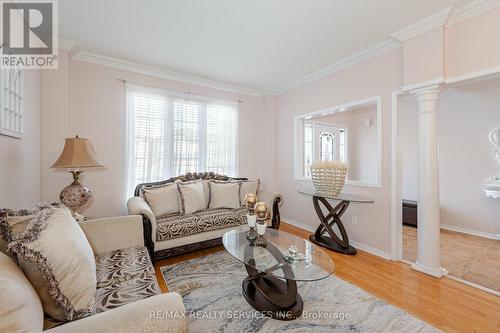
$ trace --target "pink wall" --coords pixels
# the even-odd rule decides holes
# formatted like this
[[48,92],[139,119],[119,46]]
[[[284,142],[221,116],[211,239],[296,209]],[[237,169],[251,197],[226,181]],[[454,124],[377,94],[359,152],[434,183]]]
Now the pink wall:
[[[371,183],[376,184],[378,181],[379,170],[378,163],[377,116],[376,106],[370,106],[354,110],[350,121],[349,132],[349,152],[350,150],[349,163],[354,167],[350,173],[350,179],[357,180],[366,183]],[[365,127],[365,121],[370,118],[370,127]]]
[[493,67],[500,66],[500,43],[498,42],[500,29],[500,8],[482,15],[460,23],[446,29],[446,75],[450,77],[461,75]]
[[411,95],[404,95],[399,98],[398,103],[398,150],[401,191],[402,199],[418,201],[418,137],[418,113],[418,106],[415,97]]
[[10,208],[14,209],[31,208],[40,202],[40,71],[36,70],[24,70],[25,81],[24,90],[25,138],[19,139],[0,135],[0,208]]
[[409,85],[439,78],[444,76],[444,28],[439,28],[404,42],[403,47],[403,85]]
[[[283,219],[289,218],[312,228],[316,226],[318,222],[312,205],[311,198],[298,193],[298,189],[313,188],[312,182],[295,180],[293,164],[294,159],[293,144],[294,126],[293,122],[295,116],[378,95],[382,95],[382,130],[383,134],[382,143],[382,188],[373,188],[353,186],[346,186],[346,192],[367,196],[375,200],[375,204],[359,205],[352,205],[345,216],[346,226],[352,239],[382,251],[390,252],[390,162],[391,92],[400,88],[402,81],[402,58],[401,49],[398,49],[334,74],[328,77],[279,96],[278,103],[278,121],[280,125],[278,132],[278,189],[285,197],[282,213]],[[350,223],[352,215],[359,219],[356,225]]]
[[[212,96],[219,98],[244,101],[239,106],[239,175],[251,178],[261,178],[266,185],[265,175],[270,177],[272,173],[263,173],[266,166],[263,160],[262,148],[265,144],[263,102],[262,98],[225,92],[193,85],[144,75],[85,62],[72,60],[66,54],[61,57],[59,70],[42,74],[44,97],[42,103],[42,114],[45,119],[42,123],[42,157],[41,171],[43,200],[55,200],[63,187],[70,183],[70,176],[67,172],[56,171],[49,168],[61,152],[65,137],[76,134],[91,139],[97,154],[105,166],[103,170],[92,170],[83,174],[82,180],[93,192],[93,199],[88,208],[83,211],[87,216],[96,217],[118,215],[124,214],[126,200],[124,192],[125,173],[125,85],[116,79],[124,79],[129,82],[154,86],[177,91],[190,91],[194,94]],[[71,115],[70,115],[67,89],[71,78]]]
[[259,159],[261,164],[261,176],[266,182],[266,188],[270,191],[276,192],[278,188],[277,181],[277,175],[278,171],[277,162],[277,151],[278,147],[276,138],[279,125],[277,118],[277,108],[278,98],[275,96],[263,96],[263,114],[259,121],[261,124],[260,141],[259,139],[260,145],[259,149],[263,154],[261,158]]

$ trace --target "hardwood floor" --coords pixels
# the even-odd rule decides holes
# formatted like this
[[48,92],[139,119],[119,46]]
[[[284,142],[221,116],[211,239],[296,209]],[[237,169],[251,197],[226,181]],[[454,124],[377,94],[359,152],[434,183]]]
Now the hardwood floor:
[[[345,256],[325,249],[332,257],[336,266],[335,275],[396,306],[406,311],[446,332],[500,332],[500,297],[482,291],[447,278],[437,279],[413,270],[406,264],[387,260],[360,250],[356,256]],[[222,246],[213,248],[171,258],[159,260],[154,263],[156,274],[163,292],[169,291],[160,272],[160,267],[180,262],[224,250]],[[280,229],[304,238],[308,238],[309,232],[282,222]]]

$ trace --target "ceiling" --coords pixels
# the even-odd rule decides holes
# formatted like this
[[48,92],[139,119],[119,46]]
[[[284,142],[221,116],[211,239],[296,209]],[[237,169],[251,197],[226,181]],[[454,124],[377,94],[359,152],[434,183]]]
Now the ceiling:
[[225,0],[142,0],[59,0],[59,26],[61,38],[77,42],[80,50],[198,76],[205,78],[265,91],[273,90],[386,40],[391,33],[450,6],[461,6],[471,1],[465,0]]

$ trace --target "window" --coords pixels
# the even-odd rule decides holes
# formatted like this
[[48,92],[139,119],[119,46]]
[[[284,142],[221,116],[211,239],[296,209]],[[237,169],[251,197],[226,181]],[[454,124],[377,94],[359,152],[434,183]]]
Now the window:
[[336,156],[335,141],[335,132],[327,132],[323,131],[319,133],[320,139],[320,159],[323,161],[331,161],[335,160]]
[[198,97],[184,97],[179,94],[127,84],[127,193],[131,194],[139,183],[163,180],[175,176],[191,172],[211,171],[235,177],[237,169],[237,103],[229,101],[219,101]]
[[339,160],[345,162],[347,161],[347,127],[340,125],[335,125],[323,123],[305,122],[304,125],[304,178],[311,178],[310,169],[311,162],[316,160],[329,161]]
[[24,79],[22,70],[18,69],[0,69],[0,134],[6,135],[19,138],[23,137],[24,133],[24,123],[23,100],[23,83]]

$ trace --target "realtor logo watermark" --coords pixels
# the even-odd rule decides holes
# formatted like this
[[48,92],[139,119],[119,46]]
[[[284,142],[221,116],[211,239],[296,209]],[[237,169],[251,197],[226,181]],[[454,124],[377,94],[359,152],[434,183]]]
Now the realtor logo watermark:
[[0,0],[0,14],[1,22],[0,27],[1,31],[0,33],[1,39],[0,68],[43,69],[54,69],[58,67],[58,43],[57,39],[58,31],[57,0],[42,0],[16,1]]

